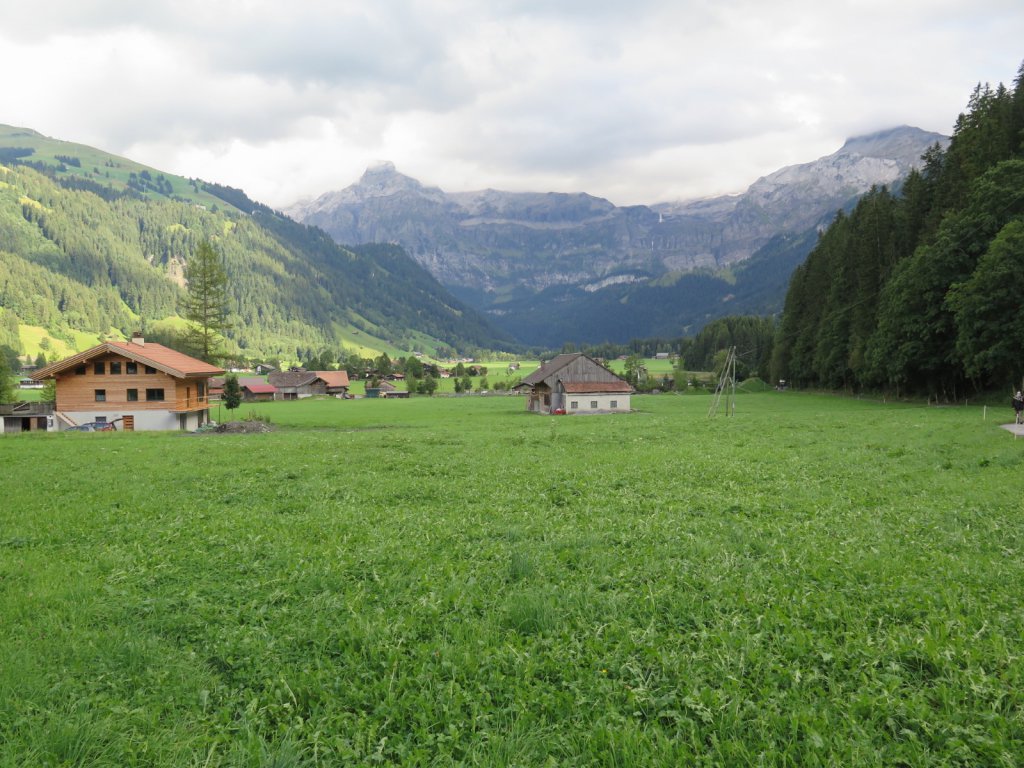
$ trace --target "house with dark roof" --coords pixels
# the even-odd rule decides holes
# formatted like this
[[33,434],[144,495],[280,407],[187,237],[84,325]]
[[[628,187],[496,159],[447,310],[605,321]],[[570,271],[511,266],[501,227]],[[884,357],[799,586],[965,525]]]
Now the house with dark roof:
[[368,398],[386,398],[397,392],[397,387],[389,381],[384,380],[380,380],[375,387],[365,387],[365,396]]
[[56,397],[52,429],[61,430],[87,423],[114,423],[122,430],[193,430],[209,421],[209,379],[222,374],[224,370],[159,344],[145,341],[140,334],[126,342],[108,341],[65,359],[33,371],[32,378],[38,381],[55,379]]
[[279,371],[271,372],[267,377],[267,383],[276,388],[275,400],[294,400],[307,397],[326,394],[326,385],[318,379],[316,373],[299,368],[294,368],[287,371]]
[[631,396],[634,390],[630,384],[591,358],[581,353],[560,354],[526,377],[516,389],[527,394],[527,409],[532,412],[547,414],[573,414],[629,412],[631,407]]
[[344,397],[350,384],[347,371],[309,371],[299,368],[294,368],[288,371],[274,371],[267,376],[267,383],[276,388],[275,399],[288,400],[299,399],[316,395],[325,395]]

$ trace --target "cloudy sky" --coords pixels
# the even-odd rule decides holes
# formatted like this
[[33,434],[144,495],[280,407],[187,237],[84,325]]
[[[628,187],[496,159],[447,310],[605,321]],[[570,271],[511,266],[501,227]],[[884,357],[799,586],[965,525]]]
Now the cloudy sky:
[[947,133],[978,81],[1011,84],[1024,57],[1024,4],[1017,0],[365,0],[145,0],[51,0],[35,3],[4,1],[0,37],[6,65],[0,71],[0,122],[36,129],[49,136],[93,145],[164,170],[243,188],[251,197],[278,207],[354,183],[368,165],[389,159],[404,173],[449,191],[480,189],[586,191],[622,204],[647,203],[742,191],[762,174],[833,152],[850,136],[901,124]]

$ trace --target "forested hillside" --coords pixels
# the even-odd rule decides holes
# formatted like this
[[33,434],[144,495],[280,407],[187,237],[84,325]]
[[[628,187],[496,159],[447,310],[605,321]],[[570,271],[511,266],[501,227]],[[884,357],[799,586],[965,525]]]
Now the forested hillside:
[[230,281],[230,351],[242,357],[304,358],[324,350],[341,350],[346,343],[388,346],[401,350],[448,351],[499,346],[503,341],[482,316],[458,303],[439,283],[395,245],[344,249],[320,230],[293,222],[230,188],[195,181],[196,200],[175,193],[187,180],[146,173],[152,188],[139,188],[140,174],[132,171],[125,182],[107,178],[103,184],[66,171],[81,168],[72,154],[41,157],[14,147],[0,147],[10,165],[0,165],[0,344],[23,351],[18,327],[37,326],[73,347],[83,333],[97,337],[145,328],[149,334],[173,333],[184,289],[183,267],[200,241],[209,240],[223,257]]
[[848,215],[840,214],[791,280],[773,355],[773,375],[807,386],[883,389],[955,399],[973,391],[1019,388],[1024,370],[1024,65],[1012,88],[979,86],[971,96],[966,112],[959,116],[949,148],[929,150],[922,171],[911,173],[898,197],[885,188],[872,189]]

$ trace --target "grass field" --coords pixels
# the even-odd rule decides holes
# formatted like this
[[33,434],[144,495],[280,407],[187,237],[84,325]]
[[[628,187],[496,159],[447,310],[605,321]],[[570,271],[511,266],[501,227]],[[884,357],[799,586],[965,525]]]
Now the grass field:
[[632,415],[548,418],[526,414],[518,397],[275,402],[257,407],[279,428],[270,434],[216,435],[93,433],[0,437],[0,766],[657,765],[1012,766],[1024,756],[1024,481],[1024,444],[982,417],[982,409],[909,407],[789,393],[740,396],[735,417],[707,419],[708,397],[637,396]]

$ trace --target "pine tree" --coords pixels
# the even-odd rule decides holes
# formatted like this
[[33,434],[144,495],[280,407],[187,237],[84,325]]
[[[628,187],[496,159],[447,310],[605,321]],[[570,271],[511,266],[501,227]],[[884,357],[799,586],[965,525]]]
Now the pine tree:
[[223,337],[230,328],[227,318],[227,294],[228,278],[222,259],[210,243],[204,239],[199,245],[195,253],[188,261],[185,270],[188,291],[184,306],[184,314],[190,324],[184,340],[192,353],[207,362],[213,362],[224,355],[222,347]]
[[231,374],[226,377],[222,395],[222,400],[225,408],[229,410],[233,410],[239,407],[242,399],[242,392],[236,375]]

